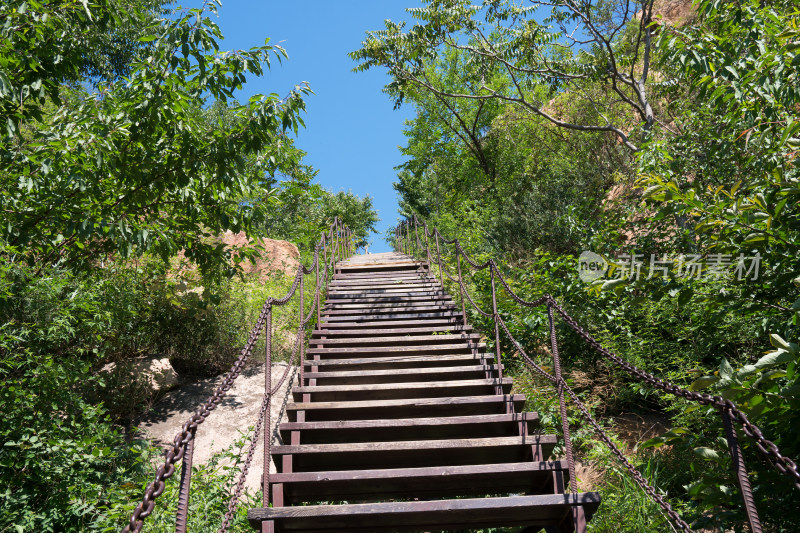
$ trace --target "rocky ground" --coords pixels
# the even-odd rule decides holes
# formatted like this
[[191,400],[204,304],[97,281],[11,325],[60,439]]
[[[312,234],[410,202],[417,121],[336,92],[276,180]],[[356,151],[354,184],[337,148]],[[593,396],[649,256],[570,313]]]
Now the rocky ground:
[[[221,403],[201,425],[197,431],[194,458],[196,464],[207,462],[212,455],[228,447],[240,436],[240,432],[247,432],[249,427],[256,424],[263,398],[265,386],[264,366],[260,365],[246,368],[236,381]],[[185,384],[171,391],[155,404],[139,425],[140,430],[156,443],[165,445],[171,443],[183,424],[213,392],[222,380],[221,376]],[[285,414],[286,392],[294,385],[295,367],[290,367],[289,377],[279,391],[272,397],[271,424],[274,433]],[[254,491],[258,489],[263,468],[263,438],[259,444],[245,486]],[[272,373],[273,385],[277,384],[288,365],[282,362],[273,364]],[[280,442],[279,436],[275,442]]]

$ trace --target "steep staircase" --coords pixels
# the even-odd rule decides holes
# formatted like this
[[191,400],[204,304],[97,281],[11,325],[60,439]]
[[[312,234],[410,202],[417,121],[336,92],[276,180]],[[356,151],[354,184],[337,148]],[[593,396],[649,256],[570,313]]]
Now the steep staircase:
[[425,264],[399,253],[360,255],[338,264],[319,329],[313,332],[305,363],[303,380],[292,392],[294,401],[287,406],[289,422],[279,425],[282,444],[271,447],[277,470],[269,477],[272,507],[251,509],[248,516],[253,527],[264,532],[399,531],[471,530],[489,527],[525,527],[525,531],[567,532],[582,531],[601,501],[598,493],[566,493],[569,474],[565,460],[548,460],[557,441],[556,436],[539,434],[537,413],[522,412],[526,396],[511,393],[512,379],[497,377],[499,370],[476,334]]

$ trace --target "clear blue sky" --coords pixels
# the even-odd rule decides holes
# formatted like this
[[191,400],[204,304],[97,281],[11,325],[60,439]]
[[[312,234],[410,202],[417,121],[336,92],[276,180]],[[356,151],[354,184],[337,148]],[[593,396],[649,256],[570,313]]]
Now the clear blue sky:
[[274,62],[271,71],[261,78],[249,78],[240,97],[242,101],[254,93],[286,95],[296,84],[306,80],[315,94],[307,98],[306,128],[299,132],[296,145],[309,153],[305,161],[320,171],[317,179],[322,186],[334,191],[351,190],[360,196],[372,195],[381,220],[369,252],[389,251],[381,236],[397,219],[397,197],[392,185],[397,172],[392,169],[403,161],[397,146],[406,144],[402,133],[403,121],[414,112],[408,105],[394,112],[392,100],[381,91],[388,80],[384,70],[353,73],[355,64],[346,54],[358,48],[367,30],[382,29],[384,19],[409,20],[404,8],[419,6],[418,0],[248,0],[223,0],[217,21],[226,39],[220,45],[222,49],[244,49],[261,45],[268,36],[271,44],[279,44],[286,49],[290,59],[282,64]]

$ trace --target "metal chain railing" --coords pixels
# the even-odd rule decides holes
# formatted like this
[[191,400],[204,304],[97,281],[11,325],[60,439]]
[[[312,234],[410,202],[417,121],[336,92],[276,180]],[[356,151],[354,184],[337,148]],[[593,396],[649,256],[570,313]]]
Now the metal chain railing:
[[[501,362],[501,329],[523,359],[526,365],[555,386],[559,399],[567,459],[571,477],[571,490],[576,492],[574,462],[565,406],[565,393],[578,408],[583,418],[587,420],[601,440],[606,444],[636,482],[661,508],[674,525],[684,532],[692,532],[688,525],[625,457],[569,386],[560,374],[560,361],[553,317],[553,311],[594,350],[630,375],[660,390],[691,401],[716,408],[721,414],[737,480],[739,484],[750,529],[754,533],[761,533],[761,527],[739,443],[732,425],[738,424],[746,436],[753,440],[757,448],[777,471],[791,478],[795,486],[800,490],[800,474],[796,463],[790,458],[782,455],[776,445],[764,437],[760,429],[732,402],[719,396],[691,391],[676,384],[658,378],[632,365],[604,347],[592,336],[549,294],[532,301],[525,300],[513,290],[492,259],[479,263],[469,256],[458,239],[445,239],[436,227],[431,232],[426,223],[415,216],[397,226],[395,233],[395,248],[409,255],[421,254],[427,261],[430,269],[434,263],[438,266],[440,280],[444,280],[443,273],[452,282],[458,284],[465,321],[466,317],[465,299],[481,315],[494,321],[498,369]],[[497,307],[497,290],[495,280],[499,282],[513,301],[526,308],[547,307],[552,355],[554,359],[555,377],[547,372],[532,359],[510,332]],[[488,313],[480,308],[470,295],[465,285],[461,267],[462,259],[477,272],[489,268],[492,296],[492,312]],[[454,247],[457,279],[451,275],[442,259],[440,242]],[[436,239],[436,257],[434,262],[428,241],[429,236]],[[424,235],[424,242],[419,236],[420,225]],[[415,234],[412,240],[411,226]]]
[[[157,498],[162,495],[166,487],[166,481],[174,474],[177,462],[184,461],[176,520],[176,531],[185,532],[188,519],[193,444],[197,429],[220,403],[246,366],[260,337],[262,330],[266,331],[265,348],[265,391],[261,409],[241,475],[220,528],[221,533],[226,531],[240,498],[264,419],[266,419],[265,436],[265,460],[264,491],[265,507],[269,504],[268,488],[271,438],[270,409],[272,395],[284,384],[299,350],[301,370],[303,363],[303,349],[306,326],[314,315],[315,307],[318,319],[322,290],[327,291],[329,273],[335,270],[336,263],[353,252],[353,233],[336,217],[327,232],[323,233],[315,249],[313,261],[310,267],[300,266],[287,293],[281,298],[270,297],[264,302],[256,322],[241,353],[219,385],[198,411],[186,421],[174,439],[171,447],[166,451],[163,463],[157,468],[153,480],[146,487],[141,501],[134,510],[122,533],[137,533],[141,531],[145,519],[152,514]],[[300,305],[298,334],[289,364],[276,385],[272,387],[271,372],[272,310],[274,306],[285,306],[299,290]],[[306,316],[303,304],[303,285],[304,277],[313,273],[316,277],[315,288],[311,310]],[[319,271],[320,251],[324,258],[325,267],[321,278]]]

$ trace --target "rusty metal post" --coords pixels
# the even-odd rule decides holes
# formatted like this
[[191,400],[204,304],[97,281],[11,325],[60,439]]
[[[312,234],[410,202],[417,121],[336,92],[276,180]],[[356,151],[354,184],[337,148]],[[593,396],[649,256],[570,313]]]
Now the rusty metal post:
[[729,409],[725,408],[720,409],[732,462],[733,469],[736,474],[740,488],[746,514],[750,528],[752,533],[762,533],[762,528],[758,512],[756,508],[748,475],[742,454],[740,443],[732,425]]
[[176,533],[186,533],[188,522],[188,513],[190,492],[194,444],[194,440],[196,429],[191,430],[189,441],[185,444],[179,491],[178,504],[176,515],[176,525],[175,529]]
[[490,271],[492,295],[493,319],[494,320],[496,349],[495,350],[495,362],[497,366],[497,371],[498,379],[502,379],[503,375],[502,369],[501,352],[499,317],[497,305],[495,282],[494,266],[494,262],[490,260],[490,266],[489,264]]
[[[578,491],[573,449],[571,440],[568,417],[566,407],[564,392],[565,383],[562,376],[561,365],[553,315],[552,306],[548,303],[547,308],[552,352],[554,363],[554,371],[559,399],[559,403],[562,422],[562,429],[564,436],[565,454],[567,459],[570,478],[570,489],[573,496],[577,501]],[[585,533],[587,526],[587,521],[582,507],[578,506],[574,506],[572,510],[573,522],[576,533]]]
[[322,287],[321,283],[319,270],[320,254],[320,250],[318,249],[316,254],[315,269],[315,302],[317,313],[317,329],[321,323],[321,291]]
[[355,255],[356,250],[354,241],[353,237],[353,233],[351,229],[349,227],[348,230],[349,245],[350,251],[350,256]]
[[425,248],[426,258],[428,266],[428,270],[429,276],[432,272],[432,260],[431,256],[428,235],[427,226],[423,224],[423,231],[425,243]]
[[299,362],[300,386],[303,386],[304,382],[304,371],[305,349],[305,325],[304,318],[305,320],[304,301],[305,301],[304,294],[304,280],[305,276],[301,274],[299,284],[299,310],[300,348],[299,346],[300,355]]
[[417,252],[421,252],[422,248],[421,242],[418,233],[418,222],[416,218],[416,216],[414,216],[414,225],[415,233],[416,247],[415,251]]
[[464,326],[467,326],[467,317],[465,307],[465,299],[463,291],[463,282],[461,265],[460,256],[461,254],[458,245],[456,245],[456,253],[458,277],[459,287],[459,292],[461,301],[462,311],[462,322]]
[[271,371],[272,353],[271,349],[272,333],[272,311],[271,307],[267,312],[265,324],[265,392],[268,396],[266,411],[266,424],[264,430],[264,459],[262,483],[263,485],[263,508],[269,507],[270,501],[270,476],[271,454],[272,429],[271,422]]
[[442,290],[444,290],[442,263],[440,250],[439,239],[439,234],[437,230],[434,230],[434,234],[436,239],[437,263],[438,261],[439,271],[440,283],[442,287]]
[[404,249],[405,247],[404,253],[407,255],[411,255],[409,254],[410,244],[410,225],[409,221],[406,221],[405,224],[406,231],[405,244]]

